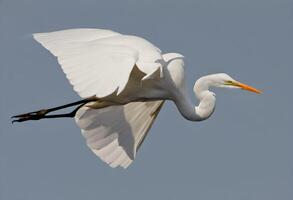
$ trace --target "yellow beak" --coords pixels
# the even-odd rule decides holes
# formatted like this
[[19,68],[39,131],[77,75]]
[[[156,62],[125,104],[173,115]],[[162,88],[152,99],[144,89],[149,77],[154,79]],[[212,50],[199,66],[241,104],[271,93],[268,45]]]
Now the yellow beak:
[[244,90],[250,91],[255,93],[260,94],[263,92],[251,86],[244,84],[240,82],[232,81],[234,82],[232,82],[229,84],[237,87],[239,87]]

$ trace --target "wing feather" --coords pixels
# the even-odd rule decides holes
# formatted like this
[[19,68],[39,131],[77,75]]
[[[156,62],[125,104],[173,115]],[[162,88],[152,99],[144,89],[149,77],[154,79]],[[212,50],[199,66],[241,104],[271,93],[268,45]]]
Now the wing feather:
[[33,35],[36,40],[57,57],[58,61],[74,89],[80,96],[84,98],[95,95],[98,97],[103,97],[111,94],[115,92],[119,93],[123,91],[128,81],[131,72],[138,59],[138,52],[132,48],[124,45],[107,44],[103,43],[103,39],[122,35],[113,31],[96,29],[70,29],[72,30],[59,31],[47,33],[38,33]]
[[34,39],[52,53],[57,59],[63,70],[76,92],[83,98],[95,95],[101,98],[116,92],[119,94],[124,90],[132,70],[135,65],[145,74],[143,80],[163,78],[161,61],[163,58],[160,50],[155,46],[146,40],[137,36],[125,35],[109,30],[97,29],[69,29],[65,30],[46,33],[39,33],[33,34]]
[[[114,93],[118,95],[125,89],[129,80],[134,80],[129,76],[136,73],[131,73],[135,66],[143,73],[140,81],[135,82],[151,80],[149,79],[157,80],[163,77],[163,68],[168,61],[176,57],[181,56],[180,54],[165,54],[162,56],[161,51],[155,46],[143,38],[122,34],[108,30],[96,29],[71,29],[67,30],[46,33],[37,33],[32,36],[56,57],[69,82],[73,85],[74,90],[83,98],[89,97],[94,95],[100,98],[105,97]],[[98,109],[94,109],[84,106],[77,113],[75,118],[76,122],[81,129],[82,134],[85,138],[88,146],[95,154],[112,167],[120,166],[126,169],[133,161],[137,152],[145,138],[160,110],[165,101],[151,101],[149,102],[132,102],[125,105],[115,105]]]
[[82,133],[86,140],[88,147],[105,162],[112,167],[120,166],[126,168],[132,163],[139,148],[146,136],[161,108],[164,101],[152,101],[148,102],[133,102],[125,105],[113,106],[100,109],[91,109],[87,107],[82,107],[77,113],[75,118],[78,125],[82,130]]

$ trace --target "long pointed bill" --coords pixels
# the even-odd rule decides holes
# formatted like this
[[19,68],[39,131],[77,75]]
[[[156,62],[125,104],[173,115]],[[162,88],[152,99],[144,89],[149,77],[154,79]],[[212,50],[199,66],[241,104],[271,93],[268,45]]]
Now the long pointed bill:
[[239,87],[244,90],[250,91],[255,93],[260,94],[263,92],[251,86],[238,82],[233,82],[230,84],[238,87]]

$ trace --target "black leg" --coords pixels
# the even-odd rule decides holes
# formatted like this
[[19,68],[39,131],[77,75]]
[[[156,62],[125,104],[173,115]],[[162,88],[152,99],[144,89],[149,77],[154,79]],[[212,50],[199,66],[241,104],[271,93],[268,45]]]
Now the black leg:
[[[31,120],[39,120],[45,118],[59,118],[70,117],[70,118],[74,117],[79,108],[80,108],[87,103],[99,100],[95,97],[92,97],[79,101],[71,103],[56,107],[47,109],[43,109],[38,111],[32,112],[27,113],[13,116],[14,117],[11,117],[16,119],[12,121],[12,123],[17,122],[21,122]],[[51,112],[63,109],[68,107],[77,106],[75,105],[80,105],[72,111],[72,112],[64,114],[48,115],[47,114]]]
[[44,115],[43,119],[44,118],[67,118],[65,117],[71,118],[75,117],[76,112],[83,106],[87,103],[84,103],[80,105],[71,112],[69,113],[64,114],[48,115]]

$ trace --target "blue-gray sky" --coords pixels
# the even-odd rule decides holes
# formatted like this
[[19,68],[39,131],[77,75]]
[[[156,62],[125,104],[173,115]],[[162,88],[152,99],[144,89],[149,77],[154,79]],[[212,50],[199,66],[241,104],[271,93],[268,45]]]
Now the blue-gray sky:
[[[147,0],[22,0],[0,0],[0,107],[0,199],[4,200],[125,199],[157,199],[242,200],[253,199],[258,200],[293,199],[293,153],[292,118],[293,29],[293,0],[183,0],[179,1]],[[213,116],[206,121],[198,123],[189,122],[182,118],[173,103],[168,103],[164,106],[151,131],[140,150],[134,163],[126,170],[110,168],[91,153],[73,120],[66,119],[46,120],[11,125],[9,117],[12,115],[61,104],[80,99],[78,95],[73,91],[57,63],[56,59],[30,37],[30,33],[51,31],[79,27],[91,27],[112,29],[122,33],[139,35],[154,43],[164,52],[178,52],[185,55],[187,84],[191,90],[195,80],[206,73],[226,72],[234,78],[262,89],[265,94],[257,95],[242,91],[217,89],[217,108]]]

